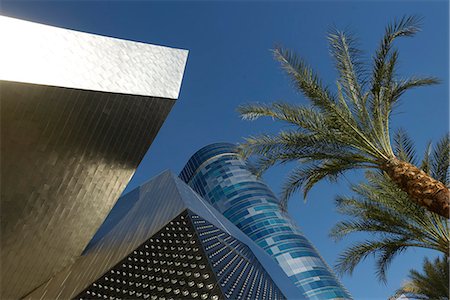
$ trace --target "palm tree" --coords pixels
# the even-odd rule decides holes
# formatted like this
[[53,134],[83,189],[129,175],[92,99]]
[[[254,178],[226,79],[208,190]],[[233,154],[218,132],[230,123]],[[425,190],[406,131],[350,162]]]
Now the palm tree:
[[254,120],[265,116],[292,125],[291,129],[282,131],[277,135],[264,134],[247,138],[240,148],[244,157],[257,156],[255,164],[261,173],[275,164],[295,161],[302,163],[289,174],[282,191],[281,204],[285,209],[288,200],[293,193],[302,188],[305,196],[314,184],[325,178],[334,180],[346,171],[354,169],[378,169],[384,171],[398,187],[407,193],[410,199],[429,210],[449,218],[450,192],[444,184],[413,165],[395,156],[391,146],[389,124],[391,113],[394,107],[404,93],[412,88],[435,84],[439,81],[433,77],[412,77],[399,80],[395,74],[399,52],[393,48],[393,43],[397,38],[413,36],[419,29],[420,20],[416,17],[405,17],[387,27],[384,36],[373,60],[373,69],[369,75],[361,59],[361,52],[355,45],[355,40],[348,33],[337,30],[329,34],[328,38],[332,55],[339,74],[336,94],[324,86],[316,73],[299,57],[290,51],[279,47],[274,50],[274,55],[302,94],[311,101],[310,107],[285,103],[261,104],[250,104],[238,107],[238,111],[243,119]]
[[[356,266],[369,255],[374,255],[376,262],[376,274],[381,281],[386,281],[386,270],[395,256],[412,247],[417,247],[435,250],[448,255],[450,238],[449,225],[446,218],[429,211],[409,199],[409,195],[398,187],[386,173],[370,171],[366,173],[367,182],[352,186],[352,190],[356,193],[356,197],[338,197],[336,201],[339,212],[348,216],[349,218],[336,224],[331,231],[330,235],[338,240],[351,234],[359,232],[369,233],[373,238],[355,243],[341,253],[335,266],[338,273],[347,273],[351,274]],[[446,136],[431,150],[429,146],[420,165],[423,171],[431,175],[446,184],[450,183],[449,176],[449,156],[450,138]],[[415,162],[414,145],[404,132],[400,131],[394,137],[396,156],[409,163]]]
[[399,295],[403,294],[409,298],[407,299],[442,300],[449,300],[449,270],[448,257],[444,256],[445,257],[438,257],[432,262],[425,258],[423,266],[423,274],[415,270],[410,270],[409,279],[396,294]]

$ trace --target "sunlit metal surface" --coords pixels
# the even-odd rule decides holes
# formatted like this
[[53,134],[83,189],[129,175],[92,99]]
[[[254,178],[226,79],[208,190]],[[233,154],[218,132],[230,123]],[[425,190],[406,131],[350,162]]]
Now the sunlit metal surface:
[[4,80],[109,92],[177,99],[179,92],[188,51],[160,46],[128,41],[49,26],[2,16],[0,16],[0,35],[2,42],[0,49],[0,80]]
[[[168,273],[161,275],[153,274],[155,267],[175,270],[172,264],[167,263],[178,261],[169,245],[178,245],[183,247],[179,254],[190,250],[182,241],[195,241],[203,252],[201,261],[209,260],[212,268],[208,268],[208,272],[213,272],[223,294],[219,299],[236,299],[240,293],[253,299],[281,299],[285,296],[289,299],[304,299],[277,264],[263,251],[223,216],[208,204],[177,177],[169,172],[163,173],[129,193],[121,197],[109,216],[86,251],[75,263],[58,274],[26,297],[26,299],[69,299],[77,296],[83,298],[111,297],[127,298],[124,291],[109,292],[112,287],[143,294],[127,297],[138,299],[158,295],[158,290],[141,290],[132,283],[152,284],[159,288],[175,289],[178,285],[166,283],[162,280],[157,280],[146,278],[137,279],[141,274],[159,276],[165,279],[181,279]],[[180,215],[185,215],[187,224],[170,224],[177,221]],[[170,291],[165,294],[166,299],[180,299]],[[189,293],[202,290],[197,287],[193,289],[185,286]],[[143,267],[152,269],[143,273],[135,270]],[[111,278],[120,279],[119,283],[111,283]],[[151,246],[162,246],[159,250],[151,250]],[[225,258],[221,260],[226,254],[231,259],[222,263]],[[134,268],[125,274],[123,268],[130,268]],[[185,271],[182,265],[176,271]],[[236,276],[229,276],[234,269]],[[226,252],[218,251],[225,246]],[[189,262],[187,257],[180,262]],[[185,231],[182,226],[186,226],[190,229]],[[185,236],[178,235],[183,231]],[[191,273],[192,280],[197,283]],[[251,285],[254,280],[258,283]],[[114,273],[120,271],[122,275]]]
[[[107,38],[1,17],[1,30],[2,44],[0,48],[1,68],[0,92],[1,108],[1,293],[1,299],[19,298],[29,293],[65,267],[73,263],[82,252],[122,192],[157,133],[174,103],[179,90],[187,52],[176,50]],[[15,57],[19,53],[26,62],[31,57],[39,62],[24,65]],[[8,60],[18,63],[16,73],[8,65]],[[26,49],[21,49],[19,40],[30,40]],[[128,59],[115,53],[130,54]],[[10,30],[18,35],[6,34]],[[152,59],[164,61],[151,63]],[[81,56],[83,49],[89,50]]]

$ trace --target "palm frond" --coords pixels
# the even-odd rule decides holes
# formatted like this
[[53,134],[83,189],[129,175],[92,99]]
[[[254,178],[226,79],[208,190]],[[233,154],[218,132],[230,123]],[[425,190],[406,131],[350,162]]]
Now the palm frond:
[[336,181],[338,176],[349,169],[364,168],[368,167],[362,162],[358,162],[358,160],[354,160],[342,158],[338,159],[334,159],[323,160],[321,164],[309,164],[296,168],[289,174],[282,188],[280,200],[280,204],[283,209],[286,209],[288,200],[294,193],[300,189],[303,189],[304,198],[306,199],[308,193],[313,186],[318,182],[324,179],[327,179],[331,181]]
[[[363,78],[364,74],[364,65],[361,59],[362,51],[356,47],[356,40],[352,34],[334,29],[328,35],[328,39],[330,47],[330,51],[334,59],[336,68],[340,74],[339,82],[344,88],[344,96],[351,101],[355,108],[354,112],[359,115],[360,113],[364,111],[365,105],[361,101],[363,98],[362,91],[364,82]],[[367,115],[360,115],[362,119],[368,117],[368,113]]]
[[431,157],[430,157],[432,149],[432,145],[431,142],[428,142],[426,148],[425,146],[425,150],[422,161],[421,160],[420,169],[421,169],[428,174],[430,174],[431,170]]
[[397,292],[397,294],[404,293],[414,299],[424,299],[449,300],[449,288],[448,284],[449,280],[449,271],[448,256],[438,257],[433,261],[431,261],[426,257],[423,264],[423,274],[415,270],[410,270],[409,279]]
[[392,96],[394,83],[393,80],[396,68],[396,64],[398,60],[398,51],[392,51],[393,42],[399,37],[408,37],[412,36],[419,31],[421,19],[416,16],[403,17],[399,20],[392,23],[387,26],[384,36],[376,53],[374,58],[371,85],[371,96],[370,100],[371,104],[370,111],[372,114],[373,126],[381,145],[387,150],[390,148],[389,135],[389,118],[392,108],[392,101],[387,100],[396,97]]
[[394,83],[390,95],[389,101],[390,103],[394,103],[407,91],[413,88],[426,86],[438,84],[441,83],[439,79],[435,77],[425,77],[421,78],[415,77],[413,77],[408,79],[399,81]]
[[288,199],[297,191],[302,188],[303,184],[306,179],[305,173],[309,170],[303,166],[301,166],[292,170],[288,175],[283,185],[282,189],[282,193],[280,199],[280,207],[283,211],[287,211]]
[[448,186],[449,184],[450,152],[450,139],[448,134],[440,140],[434,148],[431,157],[431,173],[433,177]]
[[[253,136],[245,139],[245,142],[239,145],[238,150],[243,157],[246,158],[251,155],[255,154],[264,157],[270,156],[276,158],[277,155],[282,155],[286,153],[296,153],[299,155],[312,152],[312,145],[319,145],[324,140],[319,135],[307,134],[296,131],[281,131],[278,135],[262,134],[257,136]],[[293,158],[297,160],[297,157]],[[324,145],[325,148],[327,145]]]
[[[351,144],[359,149],[367,152],[376,157],[387,158],[391,151],[385,147],[381,147],[365,136],[366,126],[362,126],[363,123],[354,118],[353,114],[348,110],[348,106],[344,106],[342,101],[337,101],[335,96],[329,92],[328,88],[324,87],[316,74],[300,57],[288,50],[279,47],[274,50],[275,58],[280,61],[283,67],[290,76],[297,87],[307,98],[311,100],[314,106],[319,109],[319,112],[323,114],[327,123],[349,139]],[[337,140],[334,137],[331,141]]]
[[270,117],[277,120],[285,122],[311,132],[321,132],[325,123],[324,117],[315,109],[313,108],[278,102],[270,104],[258,104],[260,103],[253,104],[241,105],[236,109],[243,119],[248,120],[255,120],[261,117]]
[[254,154],[259,155],[263,155],[270,151],[275,151],[280,145],[280,140],[278,136],[274,136],[269,134],[262,134],[258,136],[253,136],[246,138],[245,143],[240,144],[237,149],[241,156],[245,159]]
[[387,283],[387,279],[386,274],[388,268],[392,262],[394,258],[403,252],[409,247],[415,246],[415,243],[407,243],[410,241],[406,238],[404,238],[394,241],[389,241],[386,245],[381,248],[377,256],[376,263],[376,274],[378,279],[383,283]]
[[[336,266],[339,272],[351,272],[356,265],[370,253],[363,253],[362,249],[370,250],[372,254],[376,256],[376,271],[378,278],[382,281],[386,281],[386,272],[391,262],[397,254],[411,247],[417,247],[431,249],[444,253],[449,251],[450,234],[449,227],[445,218],[428,211],[411,201],[406,193],[399,189],[386,175],[379,172],[366,172],[367,183],[362,183],[351,186],[357,197],[337,197],[336,206],[339,213],[346,215],[348,219],[338,222],[332,229],[330,234],[335,240],[339,240],[351,234],[361,232],[369,233],[374,239],[370,249],[366,244],[366,248],[360,246],[354,251],[351,246],[342,253]],[[382,241],[383,245],[374,246],[376,241]],[[358,254],[360,257],[349,257]]]
[[[390,57],[389,55],[391,51],[394,40],[400,37],[410,37],[416,34],[420,29],[421,19],[417,16],[406,16],[401,18],[401,19],[390,24],[386,28],[385,33],[379,47],[376,52],[373,65],[372,84],[371,90],[375,98],[379,98],[379,94],[383,86],[389,85],[390,84],[385,82],[387,71],[395,69],[395,62],[397,59],[398,54],[394,54],[394,58]],[[388,68],[387,66],[389,61],[391,62]]]
[[398,158],[404,161],[414,164],[416,164],[416,154],[414,148],[414,144],[410,137],[408,135],[405,130],[401,129],[399,129],[394,135],[393,140],[394,138],[394,152]]
[[312,101],[316,107],[325,112],[327,112],[334,109],[333,103],[335,103],[335,97],[328,88],[323,85],[316,72],[314,72],[310,66],[301,58],[294,53],[286,49],[277,46],[273,51],[275,59],[279,61],[286,72],[291,78],[294,84],[305,97]]
[[368,257],[372,255],[376,258],[376,263],[378,267],[377,275],[382,282],[386,280],[384,271],[395,256],[403,251],[407,241],[400,239],[389,239],[373,240],[366,240],[362,242],[354,243],[343,252],[338,258],[335,268],[336,272],[341,275],[346,273],[351,275],[358,264],[365,260]]

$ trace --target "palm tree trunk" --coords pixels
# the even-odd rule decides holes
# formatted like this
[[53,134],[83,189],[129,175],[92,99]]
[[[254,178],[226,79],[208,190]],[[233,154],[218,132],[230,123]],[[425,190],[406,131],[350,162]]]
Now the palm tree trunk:
[[398,187],[404,191],[414,200],[420,205],[425,207],[428,210],[436,213],[444,217],[449,218],[450,198],[450,191],[443,183],[433,178],[423,171],[411,164],[400,160],[396,158],[392,158],[381,166],[381,169],[387,173],[392,180],[396,183]]

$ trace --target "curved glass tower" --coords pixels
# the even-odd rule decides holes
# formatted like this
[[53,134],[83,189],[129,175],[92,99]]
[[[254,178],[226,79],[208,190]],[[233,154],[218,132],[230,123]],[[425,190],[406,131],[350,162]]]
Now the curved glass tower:
[[287,275],[304,294],[310,299],[352,299],[347,290],[342,286],[313,246],[304,236],[288,215],[279,209],[278,200],[268,186],[249,171],[245,162],[237,155],[235,144],[223,143],[215,143],[201,149],[192,156],[180,174],[181,179],[203,197],[275,259]]

